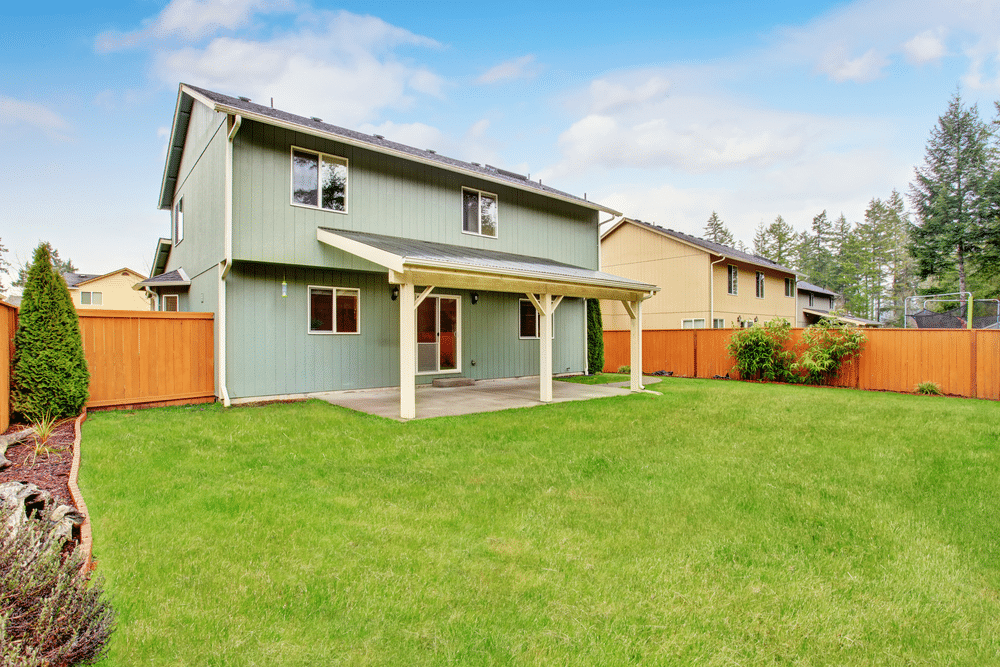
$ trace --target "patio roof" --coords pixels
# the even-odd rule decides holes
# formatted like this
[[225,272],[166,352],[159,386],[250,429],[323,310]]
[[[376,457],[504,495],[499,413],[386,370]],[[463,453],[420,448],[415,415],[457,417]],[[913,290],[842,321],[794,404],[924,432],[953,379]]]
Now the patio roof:
[[634,301],[645,298],[659,291],[659,287],[597,271],[536,257],[360,232],[319,227],[316,232],[319,241],[373,262],[390,270],[390,283],[408,283],[446,287],[535,294],[548,293],[561,296]]

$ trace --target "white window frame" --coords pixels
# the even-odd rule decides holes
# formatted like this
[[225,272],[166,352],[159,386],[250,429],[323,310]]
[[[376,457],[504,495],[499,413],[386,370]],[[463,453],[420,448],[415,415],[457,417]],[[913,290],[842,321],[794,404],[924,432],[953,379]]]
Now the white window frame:
[[173,232],[174,246],[178,245],[183,241],[184,235],[184,225],[183,196],[177,200],[172,210],[173,216]]
[[785,296],[787,297],[794,298],[795,294],[795,287],[793,279],[789,278],[785,278]]
[[[317,285],[307,285],[307,291],[306,298],[307,302],[306,315],[307,334],[311,335],[361,335],[362,317],[360,293],[360,288]],[[333,329],[329,331],[313,330],[311,310],[312,304],[312,290],[329,290],[333,292],[332,296],[333,302],[333,314],[332,321]],[[355,293],[357,308],[357,331],[337,331],[336,299],[338,291],[349,291]]]
[[809,307],[814,307],[815,295],[813,292],[809,292],[808,295],[808,303]]
[[731,295],[738,295],[738,267],[731,264],[727,266],[727,292]]
[[765,274],[760,271],[756,271],[755,281],[756,297],[759,299],[765,299]]
[[[689,319],[682,319],[682,329],[702,329],[706,328],[706,318],[691,318]],[[700,323],[700,326],[697,324]]]
[[[521,340],[540,340],[540,315],[537,310],[528,298],[522,298],[518,300],[517,327],[518,338]],[[521,336],[522,329],[521,324],[522,303],[526,303],[530,305],[536,316],[535,321],[535,336]],[[549,316],[552,317],[552,333],[551,338],[555,340],[555,313]]]
[[[348,158],[292,145],[290,149],[289,158],[290,173],[289,201],[292,206],[340,214],[349,214],[349,194],[350,170]],[[296,151],[316,155],[318,160],[317,179],[317,204],[313,205],[295,201],[295,181],[294,174],[295,166],[294,155]],[[322,207],[322,189],[321,185],[322,171],[322,163],[325,158],[329,161],[342,164],[347,173],[344,186],[344,210],[330,208]]]
[[725,318],[713,318],[713,328],[720,329],[725,328]]
[[[499,206],[499,198],[497,194],[469,187],[463,186],[461,200],[461,232],[465,234],[486,238],[495,239],[499,238],[500,217]],[[465,211],[465,192],[477,193],[479,200],[479,209],[478,229],[481,231],[469,231],[465,229],[464,219]],[[483,194],[494,199],[496,207],[496,234],[491,235],[481,233],[482,225],[482,200]]]
[[[179,295],[175,294],[167,294],[161,296],[161,304],[160,308],[161,312],[179,312]],[[172,300],[174,304],[174,309],[175,310],[171,311],[166,307],[169,300]]]
[[[81,305],[103,306],[103,293],[100,291],[80,291],[80,301]],[[93,300],[94,295],[97,295],[101,303],[94,303]],[[84,295],[86,295],[86,301],[84,301]]]

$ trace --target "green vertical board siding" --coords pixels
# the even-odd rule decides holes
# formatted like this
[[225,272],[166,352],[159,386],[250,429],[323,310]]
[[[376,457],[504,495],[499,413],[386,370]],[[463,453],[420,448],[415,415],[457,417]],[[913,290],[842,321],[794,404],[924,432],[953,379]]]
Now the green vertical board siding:
[[[354,230],[548,258],[578,266],[598,269],[597,211],[517,189],[352,146],[246,120],[234,142],[234,258],[247,260],[361,270],[379,270],[368,263],[316,241],[316,227]],[[291,205],[291,146],[338,156],[348,160],[348,212],[342,213]],[[463,186],[498,194],[499,202],[499,231],[496,239],[462,233],[461,194]]]
[[[192,121],[189,127],[189,141],[185,146],[180,175],[174,194],[174,203],[183,198],[184,220],[184,236],[182,241],[172,248],[166,268],[168,272],[182,267],[189,276],[195,276],[215,265],[224,257],[225,160],[227,147],[224,116],[210,112],[202,104],[195,104],[192,113]],[[172,216],[167,236],[172,236],[173,224]],[[222,121],[214,126],[210,121],[217,121],[221,117]]]
[[[345,271],[238,262],[227,279],[227,385],[231,398],[242,398],[399,385],[399,301],[392,301],[386,274]],[[442,289],[433,294],[460,296],[461,323],[462,372],[445,374],[485,379],[539,374],[539,340],[521,340],[518,336],[518,294],[481,292],[478,304],[472,305],[469,291]],[[308,285],[360,288],[360,334],[308,334]],[[553,344],[553,372],[584,371],[583,299],[565,299],[555,314],[556,337]],[[416,381],[424,384],[441,375],[420,375]],[[287,297],[281,297],[281,280],[288,281]]]

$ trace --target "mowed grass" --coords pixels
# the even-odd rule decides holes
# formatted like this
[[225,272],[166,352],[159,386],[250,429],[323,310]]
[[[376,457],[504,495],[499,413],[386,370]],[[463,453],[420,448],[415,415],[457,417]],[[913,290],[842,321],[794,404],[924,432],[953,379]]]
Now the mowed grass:
[[81,485],[93,517],[96,559],[120,618],[106,665],[511,665],[1000,664],[1000,419],[994,402],[673,378],[653,386],[662,392],[402,424],[315,402],[223,410],[215,406],[93,414],[84,426]]

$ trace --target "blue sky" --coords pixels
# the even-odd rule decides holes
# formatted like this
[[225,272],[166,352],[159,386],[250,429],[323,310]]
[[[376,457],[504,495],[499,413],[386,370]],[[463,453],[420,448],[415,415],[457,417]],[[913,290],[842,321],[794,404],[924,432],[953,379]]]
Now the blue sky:
[[698,235],[713,209],[748,244],[756,225],[780,215],[801,230],[822,210],[859,221],[869,200],[906,190],[931,129],[955,90],[992,120],[1000,93],[1000,2],[920,0],[873,2],[554,3],[511,1],[499,3],[387,1],[332,4],[302,0],[146,0],[130,3],[8,3],[0,12],[3,76],[0,80],[0,148],[4,165],[0,188],[0,237],[12,265],[27,261],[38,240],[47,240],[85,272],[102,273],[126,266],[147,273],[157,237],[169,235],[168,213],[156,209],[165,148],[179,81],[274,104],[279,108],[457,157],[528,173],[554,187],[604,203],[634,217]]

